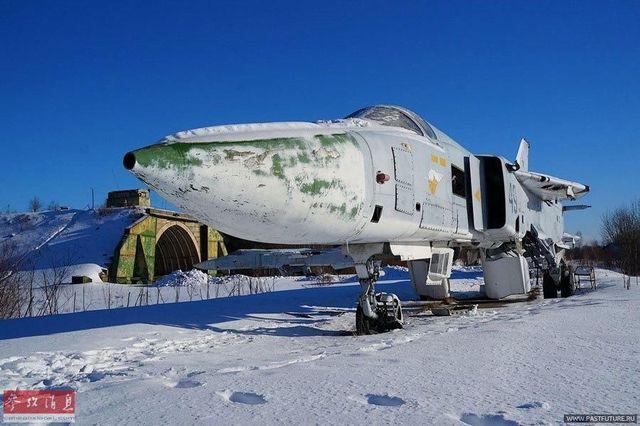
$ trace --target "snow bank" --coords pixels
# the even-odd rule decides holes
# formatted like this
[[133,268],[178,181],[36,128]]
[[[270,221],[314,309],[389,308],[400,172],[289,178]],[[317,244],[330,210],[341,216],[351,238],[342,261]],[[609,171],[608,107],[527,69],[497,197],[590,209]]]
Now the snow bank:
[[126,228],[143,215],[143,209],[129,208],[114,208],[95,210],[67,210],[30,213],[0,215],[0,243],[15,245],[17,254],[21,259],[22,270],[38,269],[39,270],[72,265],[95,264],[103,267],[111,261],[114,251]]
[[103,267],[92,263],[82,264],[64,265],[55,268],[37,269],[30,271],[22,271],[18,273],[27,279],[22,282],[29,282],[31,275],[33,278],[34,287],[39,288],[45,285],[60,284],[62,283],[67,284],[72,282],[72,277],[76,276],[87,277],[94,283],[102,283],[101,274],[106,274],[107,270]]
[[186,272],[179,270],[172,273],[155,281],[153,285],[159,287],[164,287],[168,286],[172,287],[179,286],[183,287],[188,286],[205,286],[212,281],[211,277],[206,273],[202,271],[194,269]]

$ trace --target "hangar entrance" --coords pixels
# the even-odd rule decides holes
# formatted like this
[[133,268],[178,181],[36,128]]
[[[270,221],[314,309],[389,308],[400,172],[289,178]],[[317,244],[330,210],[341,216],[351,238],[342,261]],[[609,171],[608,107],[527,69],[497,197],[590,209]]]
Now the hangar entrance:
[[227,254],[223,236],[215,230],[188,215],[172,211],[150,208],[138,209],[141,215],[137,220],[126,228],[120,242],[116,248],[112,262],[109,266],[109,275],[111,282],[122,283],[152,283],[156,278],[167,275],[179,269],[185,271],[192,269],[193,265],[202,261],[216,258]]
[[177,224],[168,227],[159,237],[156,244],[155,256],[154,277],[161,277],[179,269],[185,271],[192,269],[193,265],[200,261],[197,249],[195,244],[192,240],[190,233]]

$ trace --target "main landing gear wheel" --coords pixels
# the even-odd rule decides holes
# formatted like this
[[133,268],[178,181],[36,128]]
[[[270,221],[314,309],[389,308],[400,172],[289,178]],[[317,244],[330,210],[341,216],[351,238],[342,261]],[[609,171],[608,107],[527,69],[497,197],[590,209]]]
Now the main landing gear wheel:
[[371,322],[368,317],[364,315],[362,307],[358,304],[356,312],[356,335],[367,335],[371,334]]
[[569,297],[575,294],[575,288],[573,283],[571,279],[571,273],[569,268],[563,265],[560,282],[560,287],[561,297]]
[[367,263],[368,278],[360,278],[360,283],[364,291],[360,296],[356,312],[356,333],[359,335],[366,335],[376,332],[383,332],[403,327],[403,316],[401,304],[399,299],[395,294],[389,293],[381,293],[375,294],[374,285],[375,281],[379,274],[379,266]]

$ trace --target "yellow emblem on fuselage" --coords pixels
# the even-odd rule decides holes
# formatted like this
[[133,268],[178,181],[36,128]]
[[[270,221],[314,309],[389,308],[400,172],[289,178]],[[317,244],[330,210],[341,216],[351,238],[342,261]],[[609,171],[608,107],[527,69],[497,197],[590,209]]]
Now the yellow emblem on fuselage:
[[429,189],[432,195],[434,195],[437,189],[438,183],[438,182],[436,179],[432,178],[433,179],[429,179],[428,182]]
[[428,174],[428,184],[429,190],[432,195],[435,195],[439,183],[443,176],[443,175],[431,169]]

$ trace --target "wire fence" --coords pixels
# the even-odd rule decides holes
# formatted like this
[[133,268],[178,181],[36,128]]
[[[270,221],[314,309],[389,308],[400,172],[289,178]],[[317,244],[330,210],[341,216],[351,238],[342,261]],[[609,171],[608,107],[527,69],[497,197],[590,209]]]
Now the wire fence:
[[58,284],[54,283],[40,286],[36,288],[32,286],[25,290],[26,297],[19,317],[27,317],[80,312],[103,309],[114,309],[145,306],[162,304],[201,301],[220,298],[264,293],[274,291],[276,277],[252,277],[240,275],[233,275],[228,277],[212,278],[207,280],[183,283],[179,285],[135,285],[104,283],[70,284]]

